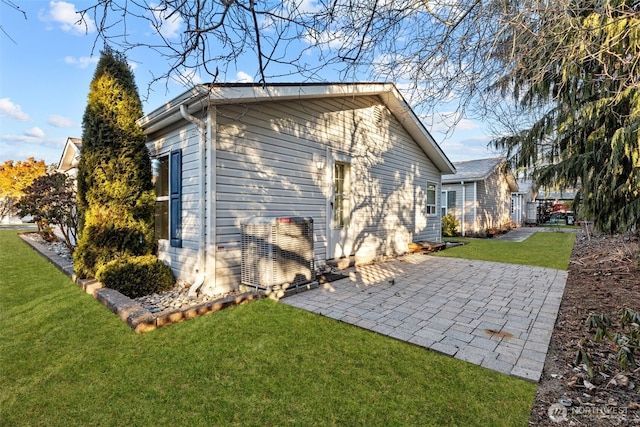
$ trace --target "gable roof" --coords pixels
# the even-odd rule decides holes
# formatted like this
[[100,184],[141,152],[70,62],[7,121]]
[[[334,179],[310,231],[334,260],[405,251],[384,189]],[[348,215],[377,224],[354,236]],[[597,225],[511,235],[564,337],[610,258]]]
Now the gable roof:
[[456,169],[399,92],[394,84],[390,83],[284,83],[261,85],[250,83],[235,83],[231,84],[216,84],[198,85],[187,91],[138,120],[145,134],[150,134],[180,120],[180,106],[185,104],[190,115],[211,105],[217,105],[285,100],[366,96],[378,96],[430,159],[442,173],[454,173]]
[[[485,180],[501,166],[506,163],[506,159],[502,156],[497,158],[491,158],[472,160],[468,161],[454,162],[456,173],[454,174],[443,175],[442,180],[442,184],[449,184],[458,183],[462,181],[467,182],[476,182]],[[509,185],[512,191],[517,191],[518,187],[515,178],[508,168],[506,174]]]
[[80,138],[68,137],[65,144],[61,157],[59,161],[57,169],[62,172],[66,172],[78,166],[79,158],[80,153],[82,145],[82,141]]
[[569,188],[562,190],[559,189],[540,187],[535,200],[574,200],[578,191],[578,188]]
[[532,200],[574,200],[580,188],[580,184],[576,187],[558,188],[551,186],[542,186],[536,185],[532,179],[518,179],[517,182],[520,192],[529,194]]

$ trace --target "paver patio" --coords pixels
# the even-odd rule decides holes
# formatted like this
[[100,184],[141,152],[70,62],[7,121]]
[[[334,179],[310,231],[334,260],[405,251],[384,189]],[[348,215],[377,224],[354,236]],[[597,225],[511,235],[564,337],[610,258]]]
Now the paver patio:
[[437,351],[487,368],[535,382],[539,381],[567,277],[567,271],[538,267],[413,254],[389,261],[345,270],[350,277],[329,283],[312,290],[285,297],[281,302]]

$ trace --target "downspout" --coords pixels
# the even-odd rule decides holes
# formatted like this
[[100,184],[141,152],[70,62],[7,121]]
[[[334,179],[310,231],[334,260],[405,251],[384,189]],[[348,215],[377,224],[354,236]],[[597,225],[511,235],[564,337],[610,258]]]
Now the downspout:
[[478,233],[477,224],[477,181],[474,181],[474,185],[473,206],[473,224],[474,233]]
[[461,221],[461,233],[463,237],[466,236],[465,223],[465,218],[466,202],[465,204],[466,198],[465,189],[465,185],[464,181],[461,181],[462,189],[462,200]]
[[466,236],[465,232],[464,219],[464,211],[466,207],[465,200],[466,195],[464,189],[464,181],[460,181],[460,185],[462,185],[462,209],[460,209],[460,232],[464,238],[464,236]]
[[[203,289],[204,293],[211,296],[216,293],[217,283],[217,248],[216,244],[217,216],[217,169],[216,165],[217,161],[216,137],[215,130],[216,122],[214,122],[216,108],[210,105],[207,109],[207,129],[206,133],[207,137],[206,145],[208,163],[207,167],[208,173],[206,174],[207,180],[207,202],[206,207],[209,209],[205,226],[209,231],[206,235],[206,245],[204,261],[208,272],[205,278],[206,284]],[[212,116],[212,109],[214,110],[214,114]]]
[[[186,104],[180,104],[180,113],[185,120],[198,126],[200,135],[199,144],[200,160],[198,177],[199,181],[199,208],[200,216],[204,221],[206,203],[205,198],[204,177],[206,157],[206,146],[207,130],[205,122],[189,114]],[[196,271],[197,276],[195,281],[189,289],[188,296],[196,296],[198,291],[205,282],[205,276],[206,264],[205,259],[206,231],[206,225],[202,225],[200,229],[198,256],[198,260],[196,264]]]

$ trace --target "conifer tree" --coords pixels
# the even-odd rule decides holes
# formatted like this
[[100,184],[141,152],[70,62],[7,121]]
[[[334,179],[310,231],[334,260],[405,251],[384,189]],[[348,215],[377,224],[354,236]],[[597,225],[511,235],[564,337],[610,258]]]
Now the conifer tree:
[[534,168],[533,178],[540,185],[579,188],[575,204],[582,216],[593,220],[597,228],[607,232],[638,229],[640,225],[640,90],[638,83],[640,72],[640,16],[637,12],[637,3],[626,0],[609,0],[604,2],[574,2],[572,12],[538,15],[535,31],[529,31],[534,26],[523,26],[527,31],[515,31],[505,35],[503,46],[516,54],[511,57],[516,65],[498,86],[513,90],[524,109],[542,106],[547,110],[529,129],[494,141],[496,148],[505,148],[517,167]]
[[111,260],[124,256],[149,255],[152,249],[155,198],[151,178],[151,168],[144,134],[136,121],[142,114],[142,106],[132,72],[123,54],[106,48],[102,53],[90,86],[87,105],[83,118],[82,148],[77,180],[78,186],[79,238],[74,257],[76,274],[80,277],[94,277],[98,268]]

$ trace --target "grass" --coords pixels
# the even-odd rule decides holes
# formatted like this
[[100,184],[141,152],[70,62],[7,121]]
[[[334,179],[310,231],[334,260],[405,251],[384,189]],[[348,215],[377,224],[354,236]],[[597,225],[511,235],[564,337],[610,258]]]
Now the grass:
[[134,426],[319,425],[526,426],[536,388],[534,384],[507,376],[327,318],[267,300],[239,306],[144,334],[137,334],[28,247],[11,231],[0,232],[0,426]]
[[575,233],[561,232],[540,232],[534,234],[522,242],[511,242],[492,239],[466,238],[460,237],[444,239],[450,241],[458,241],[466,244],[451,248],[435,253],[436,256],[441,256],[519,264],[545,267],[563,270],[567,269],[575,239]]

